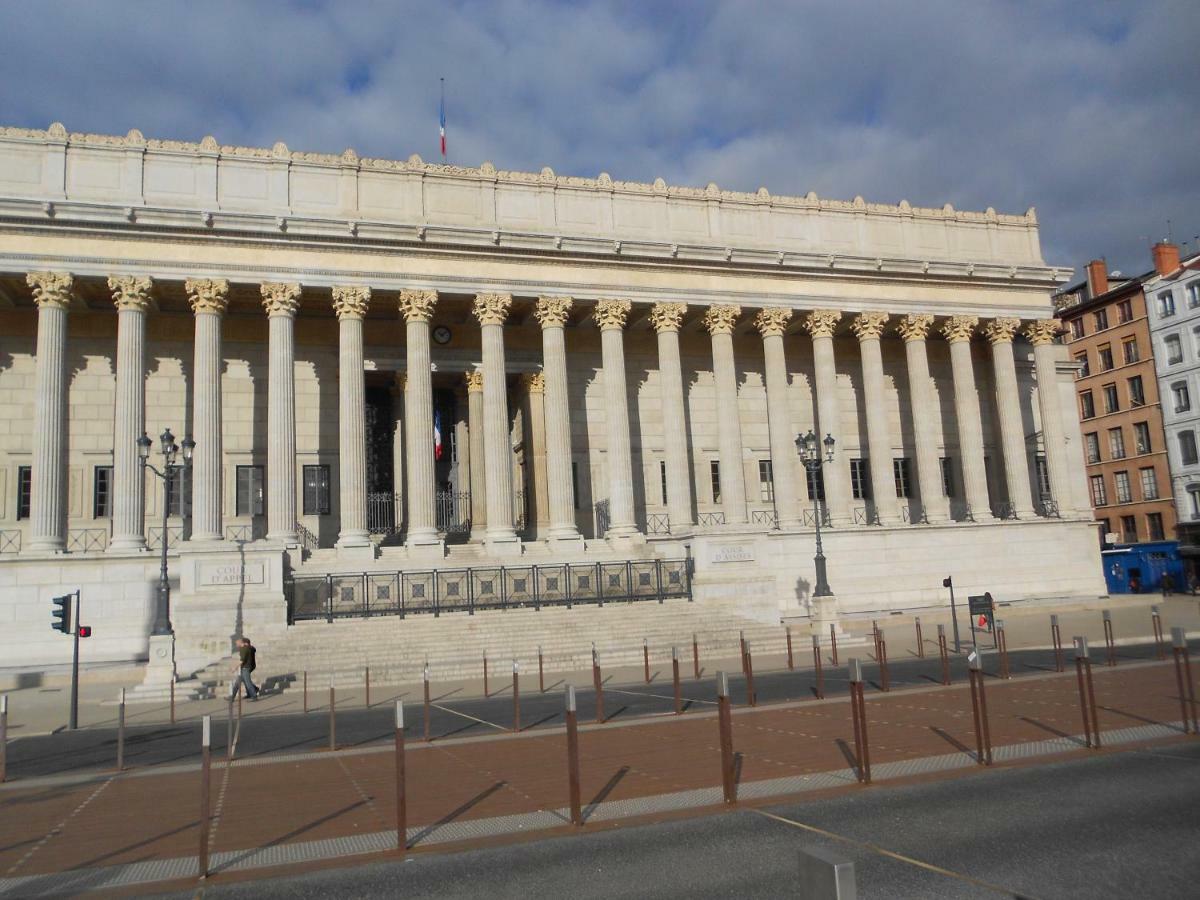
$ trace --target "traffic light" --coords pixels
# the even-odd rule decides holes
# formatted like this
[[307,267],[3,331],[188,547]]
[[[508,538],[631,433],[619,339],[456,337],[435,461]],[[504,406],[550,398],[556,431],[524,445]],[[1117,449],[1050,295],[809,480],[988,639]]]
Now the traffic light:
[[82,638],[88,638],[92,635],[92,630],[90,626],[84,626],[80,625],[78,629],[79,637]]
[[65,634],[71,634],[71,621],[72,615],[71,606],[74,594],[70,594],[53,598],[52,621],[52,629],[57,630]]

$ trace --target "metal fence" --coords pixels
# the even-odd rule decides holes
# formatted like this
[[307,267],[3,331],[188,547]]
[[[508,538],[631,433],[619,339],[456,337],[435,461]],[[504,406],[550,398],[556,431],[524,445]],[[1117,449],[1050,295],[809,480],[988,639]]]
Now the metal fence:
[[0,553],[18,553],[21,548],[21,544],[22,534],[20,530],[14,529],[10,530],[0,530]]
[[107,549],[109,538],[109,532],[107,528],[81,528],[68,530],[66,538],[66,548],[68,552],[102,552]]
[[508,566],[393,572],[297,576],[286,583],[290,622],[341,618],[459,612],[473,613],[477,610],[553,606],[649,601],[683,598],[691,601],[691,559],[674,559],[546,565]]

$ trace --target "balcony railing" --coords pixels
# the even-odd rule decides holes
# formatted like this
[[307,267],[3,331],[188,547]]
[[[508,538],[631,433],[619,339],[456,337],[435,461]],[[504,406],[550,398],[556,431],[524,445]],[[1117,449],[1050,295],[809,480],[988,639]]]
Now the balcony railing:
[[9,554],[18,553],[21,548],[22,531],[15,529],[9,530],[0,530],[0,554]]
[[656,535],[667,535],[671,533],[669,515],[664,513],[651,513],[646,515],[646,533]]
[[751,524],[764,525],[774,529],[779,528],[777,512],[773,509],[768,510],[751,510]]
[[66,548],[68,552],[102,552],[107,549],[109,537],[109,528],[81,528],[79,529],[70,529],[67,533]]
[[697,521],[698,526],[707,527],[722,526],[726,524],[725,514],[722,510],[715,512],[701,512],[698,514]]

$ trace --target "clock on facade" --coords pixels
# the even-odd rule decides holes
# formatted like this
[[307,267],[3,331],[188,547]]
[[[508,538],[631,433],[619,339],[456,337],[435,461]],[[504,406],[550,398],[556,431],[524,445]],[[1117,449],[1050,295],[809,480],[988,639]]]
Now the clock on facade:
[[450,342],[452,335],[451,330],[445,326],[437,326],[432,332],[432,337],[435,342],[443,345]]

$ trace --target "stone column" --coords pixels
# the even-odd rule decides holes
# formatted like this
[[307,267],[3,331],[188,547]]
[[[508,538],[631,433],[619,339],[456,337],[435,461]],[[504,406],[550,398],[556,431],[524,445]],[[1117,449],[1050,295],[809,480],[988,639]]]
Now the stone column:
[[31,287],[38,308],[30,523],[29,540],[25,549],[33,553],[63,552],[65,548],[67,492],[66,473],[66,444],[68,387],[66,366],[67,318],[72,295],[73,277],[70,273],[27,273],[27,284]]
[[339,470],[340,530],[337,545],[339,549],[370,548],[371,543],[367,526],[366,501],[365,386],[364,382],[363,325],[371,294],[370,287],[353,285],[334,285],[333,290],[333,305],[339,321]]
[[578,541],[580,537],[575,520],[572,468],[571,434],[565,339],[565,327],[572,305],[571,297],[544,296],[538,299],[535,314],[542,328],[543,357],[546,489],[549,509],[549,539]]
[[1057,504],[1060,514],[1067,515],[1074,512],[1066,447],[1066,435],[1062,422],[1062,409],[1058,390],[1056,337],[1063,325],[1056,319],[1046,319],[1033,322],[1026,326],[1025,333],[1034,347],[1035,373],[1037,383],[1042,435],[1053,501]]
[[549,525],[547,462],[547,418],[545,408],[545,378],[543,372],[523,373],[521,381],[525,396],[524,430],[529,439],[525,449],[526,473],[531,489],[526,493],[532,502],[533,509],[525,511],[527,523],[532,525],[531,533],[538,538],[546,537]]
[[605,423],[609,504],[609,528],[606,536],[620,539],[638,534],[634,509],[632,455],[623,345],[623,332],[632,303],[625,299],[604,299],[597,302],[594,315],[601,332],[603,376],[606,415]]
[[754,321],[763,339],[769,437],[772,466],[774,503],[780,529],[799,528],[803,522],[796,486],[797,452],[788,396],[788,376],[783,337],[786,328],[792,316],[792,310],[785,308],[770,308],[759,311]]
[[298,544],[296,475],[295,358],[294,321],[300,305],[301,286],[297,283],[264,283],[259,287],[268,317],[269,334],[267,469],[267,539],[291,546]]
[[710,334],[712,351],[718,425],[719,478],[723,511],[726,525],[746,524],[747,516],[743,453],[739,411],[737,377],[732,340],[732,332],[741,314],[740,305],[717,305],[709,307],[704,316],[704,325]]
[[859,340],[863,375],[863,402],[865,407],[868,443],[868,454],[873,501],[879,524],[893,524],[900,521],[899,501],[896,495],[891,436],[889,430],[881,347],[881,335],[889,317],[886,313],[869,312],[858,315],[852,323],[852,328]]
[[931,523],[943,523],[949,520],[948,501],[944,494],[939,451],[935,438],[937,423],[937,406],[929,371],[926,339],[934,317],[926,314],[909,314],[900,319],[896,329],[905,342],[910,402],[917,467],[917,481],[921,506],[925,520]]
[[833,336],[842,314],[836,310],[823,309],[810,312],[803,324],[812,337],[813,346],[818,438],[823,441],[826,435],[832,435],[836,442],[834,462],[822,464],[826,503],[832,525],[842,525],[851,523],[849,471],[846,446],[842,434],[841,413],[837,386]]
[[430,341],[430,320],[438,298],[435,290],[403,290],[399,299],[400,310],[406,321],[407,386],[405,392],[405,430],[409,437],[406,454],[408,477],[407,497],[408,520],[407,544],[411,546],[439,544],[435,505],[436,499],[435,458],[432,444],[433,424]]
[[454,500],[454,509],[457,523],[466,521],[470,511],[460,500],[461,495],[470,495],[472,474],[470,447],[470,436],[468,420],[468,396],[464,386],[458,385],[455,392],[455,440],[456,482],[454,488],[456,496]]
[[195,337],[194,341],[192,435],[196,443],[193,454],[192,477],[192,532],[190,540],[194,543],[223,541],[222,512],[223,462],[221,377],[223,365],[221,335],[222,319],[228,304],[228,281],[224,279],[189,279],[184,283],[195,317]]
[[1034,516],[1020,397],[1017,380],[1013,347],[1014,336],[1021,323],[1018,318],[997,318],[988,323],[983,330],[991,344],[993,368],[996,385],[996,398],[1002,442],[1007,494],[1015,516],[1019,518],[1028,518]]
[[480,293],[475,297],[474,312],[481,326],[483,367],[483,410],[486,471],[486,494],[487,512],[486,539],[491,545],[517,544],[519,540],[514,528],[513,515],[514,504],[513,495],[512,451],[509,430],[503,326],[512,304],[511,293]]
[[404,533],[407,527],[405,514],[406,506],[405,480],[406,476],[405,451],[404,397],[407,384],[407,376],[405,372],[396,372],[390,391],[392,402],[393,447],[392,452],[393,484],[393,506],[394,526],[397,534]]
[[971,518],[977,522],[992,519],[987,484],[980,407],[975,382],[971,349],[971,338],[979,319],[972,316],[952,316],[943,324],[941,331],[950,345],[956,411],[964,485]]
[[112,536],[108,549],[114,551],[140,550],[146,547],[144,515],[145,477],[141,467],[136,442],[145,431],[145,349],[146,315],[149,306],[152,281],[149,277],[113,276],[107,280],[118,310],[118,327],[113,452]]
[[694,527],[691,468],[688,455],[688,445],[683,382],[679,340],[679,328],[688,308],[682,303],[663,302],[655,304],[650,313],[650,320],[657,333],[657,337],[666,470],[668,517],[672,534],[685,533]]
[[470,467],[471,521],[471,539],[481,541],[485,539],[487,522],[487,496],[485,435],[483,373],[477,370],[465,374],[468,396],[468,420]]

